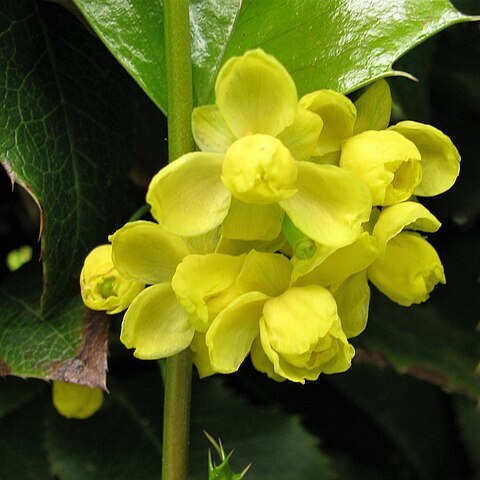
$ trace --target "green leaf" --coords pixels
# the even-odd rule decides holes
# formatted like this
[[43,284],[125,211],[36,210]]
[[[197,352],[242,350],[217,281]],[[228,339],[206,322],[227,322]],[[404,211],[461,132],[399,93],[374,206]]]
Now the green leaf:
[[[190,0],[190,8],[195,104],[212,103],[215,78],[221,65],[229,58],[252,48],[260,47],[277,57],[291,73],[296,82],[300,95],[319,88],[330,88],[343,92],[350,92],[378,78],[394,74],[392,63],[410,49],[441,30],[455,23],[471,20],[471,17],[461,15],[448,0],[403,0],[392,5],[389,1],[377,0],[366,5],[355,0],[334,0],[327,2],[316,0],[279,0],[273,3],[269,0]],[[114,55],[162,110],[166,111],[166,97],[162,9],[161,2],[144,2],[140,0],[73,0],[90,24]]]
[[370,416],[373,423],[377,425],[396,446],[407,462],[421,479],[435,480],[439,478],[457,479],[462,478],[461,461],[457,453],[450,423],[450,407],[441,391],[437,388],[408,376],[396,374],[388,369],[379,370],[369,365],[355,366],[343,375],[331,375],[327,380],[337,387],[351,400]]
[[76,18],[57,5],[29,0],[7,0],[0,3],[0,57],[4,66],[0,73],[0,160],[12,179],[25,187],[35,199],[41,209],[42,221],[42,256],[44,260],[44,284],[43,299],[44,307],[48,310],[68,295],[78,295],[78,275],[86,253],[96,244],[105,243],[108,235],[124,216],[128,167],[130,163],[129,128],[124,119],[129,119],[128,107],[125,77],[111,57],[85,29]]
[[41,311],[38,301],[41,289],[41,277],[39,273],[28,269],[22,269],[10,276],[0,287],[0,376],[9,374],[26,377],[36,377],[78,383],[105,388],[106,356],[109,323],[108,316],[103,313],[86,310],[79,296],[72,297],[50,310]]
[[62,480],[79,480],[146,479],[160,478],[161,464],[161,446],[158,439],[152,436],[147,426],[127,408],[120,403],[107,401],[101,411],[89,419],[78,421],[67,420],[53,411],[47,422],[46,445],[51,462],[52,471]]
[[298,417],[288,416],[274,409],[252,405],[226,388],[219,379],[211,378],[193,384],[192,414],[191,467],[192,472],[191,480],[199,480],[205,478],[207,442],[201,432],[204,430],[214,437],[221,438],[227,453],[235,447],[235,451],[230,462],[234,471],[242,471],[247,464],[252,464],[245,478],[249,480],[286,480],[309,479],[322,480],[332,478],[327,457],[320,453],[315,438],[306,432],[300,423]]
[[[158,372],[134,372],[130,377],[123,375],[120,381],[110,376],[110,397],[101,411],[86,421],[70,421],[54,414],[47,420],[47,447],[54,471],[62,480],[107,480],[115,478],[159,478],[161,467],[161,420],[163,392]],[[330,479],[327,460],[317,449],[314,438],[302,428],[297,417],[292,417],[280,412],[248,404],[225,387],[218,378],[194,382],[193,389],[190,460],[191,480],[208,478],[208,450],[210,445],[203,433],[203,429],[221,437],[227,452],[236,447],[231,462],[233,471],[241,471],[247,464],[253,463],[245,478],[267,480],[311,480]],[[145,396],[145,386],[148,386],[149,394]]]
[[475,331],[468,333],[456,325],[453,318],[449,319],[447,313],[432,302],[422,305],[405,308],[394,304],[379,294],[375,294],[372,299],[368,325],[366,330],[358,339],[357,345],[361,345],[357,352],[357,361],[367,361],[381,366],[390,365],[401,373],[407,373],[441,386],[446,392],[458,392],[472,398],[480,398],[480,376],[474,372],[480,357],[480,343]]
[[460,431],[460,435],[463,441],[464,446],[472,467],[475,469],[476,473],[474,480],[480,479],[480,459],[479,455],[480,449],[480,411],[478,406],[479,405],[462,398],[455,398],[453,404],[457,419],[457,426]]

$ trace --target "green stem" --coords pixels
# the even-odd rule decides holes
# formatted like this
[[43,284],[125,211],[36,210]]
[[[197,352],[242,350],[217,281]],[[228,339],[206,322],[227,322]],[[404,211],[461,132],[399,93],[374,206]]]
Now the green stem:
[[[194,142],[191,132],[191,114],[193,107],[190,43],[190,30],[188,6],[188,0],[164,0],[164,20],[168,101],[168,127],[169,161],[173,161],[180,156],[194,150]],[[192,366],[189,349],[167,359],[166,367],[162,472],[162,480],[188,480],[188,455],[190,408],[191,374]]]
[[191,115],[193,108],[191,57],[190,48],[191,42],[187,0],[164,0],[164,18],[168,101],[167,105],[169,158],[170,162],[184,154],[195,150],[195,145],[191,130]]
[[191,370],[192,366],[189,349],[166,359],[165,403],[164,410],[163,448],[162,467],[162,480],[188,480],[188,459],[190,408]]

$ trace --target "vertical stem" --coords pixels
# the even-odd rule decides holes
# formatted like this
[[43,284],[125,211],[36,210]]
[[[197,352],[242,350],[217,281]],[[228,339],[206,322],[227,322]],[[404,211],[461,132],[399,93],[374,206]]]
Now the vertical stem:
[[195,150],[195,145],[191,131],[191,115],[193,108],[193,101],[190,45],[191,45],[189,16],[188,15],[188,0],[164,0],[165,49],[167,78],[168,103],[167,107],[168,117],[168,138],[169,158],[170,162],[182,155]]
[[[194,150],[194,143],[191,131],[191,114],[193,107],[190,43],[190,30],[188,6],[188,0],[164,0],[164,14],[165,44],[168,102],[168,127],[169,161],[173,161],[183,154]],[[189,349],[167,359],[166,366],[162,469],[162,480],[187,480],[188,472],[188,456],[190,409],[191,375],[192,366]]]

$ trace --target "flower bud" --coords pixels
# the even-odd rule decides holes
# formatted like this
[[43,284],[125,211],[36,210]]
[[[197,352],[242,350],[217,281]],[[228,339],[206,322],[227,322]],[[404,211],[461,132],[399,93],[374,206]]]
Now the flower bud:
[[54,381],[52,387],[52,402],[57,411],[66,418],[85,419],[96,413],[101,407],[103,403],[103,391],[99,388],[93,388],[83,385]]
[[143,290],[144,284],[126,279],[122,276],[114,266],[112,262],[112,247],[109,243],[97,247],[89,253],[85,260],[83,268],[80,277],[81,292],[83,301],[87,307],[93,310],[105,310],[109,314],[116,314],[126,309],[137,295]]
[[385,255],[374,262],[368,269],[368,278],[378,289],[392,300],[403,306],[408,306],[426,301],[434,287],[439,283],[446,283],[443,266],[434,247],[418,234],[411,232],[403,232],[392,238],[387,244]]
[[288,198],[296,193],[297,165],[289,150],[279,140],[269,135],[257,134],[249,135],[238,140],[227,150],[222,167],[222,181],[234,197],[247,203],[262,204],[274,203]]
[[414,143],[398,133],[390,130],[382,131],[367,131],[349,138],[343,145],[340,160],[340,166],[353,172],[361,178],[368,186],[372,195],[373,205],[391,205],[408,199],[422,180],[421,158],[420,153]]

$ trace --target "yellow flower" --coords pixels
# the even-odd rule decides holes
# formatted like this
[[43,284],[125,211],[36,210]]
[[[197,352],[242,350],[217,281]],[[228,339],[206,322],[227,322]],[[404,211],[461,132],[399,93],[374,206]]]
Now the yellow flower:
[[349,368],[354,354],[354,349],[348,342],[342,328],[335,300],[329,291],[319,286],[308,286],[304,287],[293,287],[280,296],[271,300],[265,304],[260,322],[260,337],[262,346],[267,356],[273,364],[275,373],[292,381],[304,383],[305,380],[316,380],[321,373],[329,374],[343,372]]
[[103,391],[99,388],[93,388],[86,386],[58,381],[54,381],[52,387],[52,401],[54,406],[58,412],[65,417],[77,419],[85,419],[96,413],[101,407],[103,403]]
[[[169,233],[156,223],[144,221],[129,222],[111,236],[113,262],[120,273],[127,278],[150,285],[136,297],[125,314],[123,319],[120,339],[127,348],[135,348],[134,355],[142,359],[155,359],[171,356],[189,347],[196,332],[205,332],[217,314],[239,295],[252,290],[258,290],[265,276],[269,277],[267,292],[272,288],[285,288],[283,271],[291,265],[283,255],[276,255],[280,258],[273,271],[268,261],[271,254],[253,251],[238,256],[219,253],[208,253],[198,254],[194,251],[213,251],[217,244],[215,233],[198,239],[185,240]],[[279,281],[281,286],[275,287]]]
[[384,256],[372,264],[368,271],[369,278],[378,289],[392,300],[403,306],[408,306],[426,301],[434,287],[439,283],[446,283],[443,267],[437,253],[431,244],[418,234],[402,232],[388,242]]
[[286,213],[298,229],[319,243],[339,247],[353,242],[361,233],[361,224],[368,219],[371,207],[370,193],[363,183],[352,173],[333,165],[317,165],[307,161],[312,154],[322,127],[321,117],[298,106],[296,88],[289,74],[278,61],[261,50],[252,50],[240,57],[232,57],[222,68],[216,82],[216,104],[195,109],[193,116],[193,133],[202,152],[188,153],[160,171],[152,180],[147,195],[147,202],[151,205],[154,218],[168,231],[186,237],[203,234],[221,225],[221,236],[242,240],[273,240],[279,236]]
[[[209,353],[211,371],[230,373],[236,371],[251,350],[255,367],[275,379],[286,379],[303,383],[307,380],[314,380],[322,373],[334,373],[343,371],[349,368],[354,351],[343,332],[334,297],[328,290],[320,286],[288,287],[292,270],[291,264],[280,254],[257,254],[256,262],[251,262],[252,269],[245,272],[244,280],[248,286],[248,291],[240,295],[219,312],[206,332],[205,342]],[[257,278],[256,285],[252,285],[252,278]]]
[[383,249],[383,253],[368,267],[368,278],[378,289],[392,300],[401,305],[406,306],[423,302],[428,299],[431,292],[437,283],[446,283],[443,267],[436,251],[417,231],[428,232],[434,232],[440,227],[440,223],[423,205],[413,202],[406,202],[383,209],[373,230],[373,234],[378,240]]
[[86,258],[81,272],[80,279],[81,294],[83,301],[87,307],[93,310],[106,310],[108,314],[116,314],[126,309],[137,295],[143,290],[145,283],[129,280],[121,275],[115,267],[112,261],[112,250],[111,245],[101,245],[92,250]]
[[401,122],[387,129],[390,119],[392,101],[388,85],[384,79],[376,82],[354,103],[345,96],[331,90],[320,90],[306,95],[300,100],[299,105],[320,116],[324,124],[311,160],[317,163],[338,164],[342,167],[353,171],[368,184],[372,193],[374,205],[389,205],[406,199],[412,194],[419,196],[433,196],[446,191],[454,184],[459,172],[460,157],[452,141],[444,134],[433,126],[411,121]]
[[150,285],[137,296],[125,314],[123,319],[120,339],[127,348],[135,348],[134,355],[142,359],[155,359],[170,356],[188,348],[194,334],[194,330],[189,321],[189,315],[178,302],[170,283],[178,264],[191,253],[184,241],[179,237],[172,235],[165,231],[156,223],[145,221],[135,221],[126,224],[109,238],[112,243],[112,258],[117,269],[125,278]]

